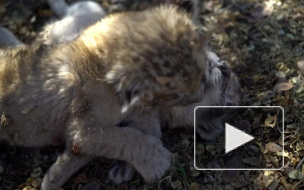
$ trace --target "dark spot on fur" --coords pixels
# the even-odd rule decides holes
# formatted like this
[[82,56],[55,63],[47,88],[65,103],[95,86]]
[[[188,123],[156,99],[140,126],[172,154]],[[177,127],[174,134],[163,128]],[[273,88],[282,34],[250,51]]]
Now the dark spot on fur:
[[132,92],[130,90],[126,90],[125,94],[125,98],[128,104],[129,102],[130,104],[132,96]]
[[207,84],[205,83],[207,82],[206,75],[203,75],[201,79],[201,83],[203,84]]
[[133,122],[132,121],[128,119],[125,119],[123,120],[115,126],[120,127],[124,127],[131,126],[129,125]]
[[164,64],[164,65],[166,68],[170,68],[170,64],[171,65],[169,61],[167,59]]
[[172,72],[168,73],[165,75],[168,77],[174,77],[176,75]]
[[156,62],[151,63],[153,64],[153,68],[157,71],[159,71],[157,72],[161,71],[161,69],[158,63]]
[[39,107],[39,105],[34,106],[32,109],[28,110],[31,111],[32,111]]
[[133,96],[135,96],[139,94],[139,90],[138,89],[134,89],[132,95]]
[[137,63],[138,62],[140,61],[140,58],[138,57],[133,57],[132,61]]
[[182,77],[185,78],[186,78],[190,75],[185,71],[182,72]]
[[178,99],[179,97],[180,96],[176,93],[175,93],[171,95],[172,99]]

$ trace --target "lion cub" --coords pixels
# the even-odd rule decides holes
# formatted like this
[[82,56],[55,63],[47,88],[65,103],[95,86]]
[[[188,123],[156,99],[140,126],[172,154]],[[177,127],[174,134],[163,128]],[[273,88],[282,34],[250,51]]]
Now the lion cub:
[[125,117],[134,110],[150,111],[200,101],[204,90],[200,82],[205,72],[205,59],[204,48],[197,29],[187,14],[172,6],[162,6],[146,11],[111,15],[87,29],[75,41],[51,46],[36,44],[8,49],[0,51],[1,62],[0,75],[0,105],[2,117],[7,122],[1,122],[0,138],[20,146],[37,147],[52,144],[54,139],[61,138],[66,141],[66,149],[49,170],[43,180],[42,189],[55,189],[60,187],[74,172],[87,163],[91,157],[103,157],[119,159],[130,163],[142,176],[148,183],[160,178],[170,166],[171,160],[171,153],[164,147],[159,139],[130,127],[122,128],[115,126]]

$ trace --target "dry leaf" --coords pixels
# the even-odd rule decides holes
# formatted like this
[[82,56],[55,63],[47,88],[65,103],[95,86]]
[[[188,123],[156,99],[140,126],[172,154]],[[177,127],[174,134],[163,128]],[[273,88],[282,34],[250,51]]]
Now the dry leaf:
[[96,182],[91,182],[87,184],[81,189],[84,190],[99,190],[101,186],[101,184]]
[[198,184],[194,182],[192,182],[190,186],[190,190],[200,190],[200,188],[199,184]]
[[256,19],[260,19],[264,17],[269,16],[272,14],[273,10],[273,8],[274,8],[272,4],[269,4],[268,6],[268,4],[264,7],[260,7],[255,11],[251,14],[252,17]]
[[275,153],[279,156],[283,156],[289,158],[290,158],[289,153],[286,151],[283,152],[285,153],[281,152],[280,152]]
[[32,187],[28,186],[27,186],[22,189],[23,190],[32,190]]
[[31,176],[32,178],[36,178],[40,176],[42,174],[42,170],[39,166],[39,168],[37,168],[31,172]]
[[275,173],[272,171],[265,171],[263,177],[263,182],[267,188],[267,189],[274,190],[276,189],[278,185],[278,181],[276,179]]
[[265,146],[265,148],[271,152],[281,152],[283,150],[282,147],[273,142],[268,142]]
[[243,163],[249,164],[255,166],[260,166],[261,160],[259,158],[255,157],[251,157],[249,158],[245,158],[241,161],[243,161]]
[[186,138],[181,141],[181,145],[185,147],[188,147],[190,143],[188,139]]
[[286,82],[287,81],[283,82],[284,81],[280,82],[279,82],[274,86],[273,91],[277,93],[279,93],[283,91],[287,91],[293,88],[293,84],[292,83],[288,81]]
[[223,182],[227,184],[228,183],[230,183],[234,181],[238,178],[240,174],[240,170],[225,170],[223,173]]
[[240,130],[245,132],[247,133],[251,133],[251,128],[252,126],[250,122],[246,120],[240,120],[242,121],[238,121],[234,126]]
[[167,83],[171,81],[169,80],[172,80],[172,78],[166,77],[157,77],[156,80],[159,84],[163,84],[162,85]]
[[300,171],[296,170],[292,170],[294,171],[289,172],[288,177],[292,179],[303,179],[304,176],[303,175]]
[[296,150],[299,151],[304,150],[304,143],[302,142],[298,142],[296,145]]
[[276,68],[278,71],[282,71],[286,73],[287,72],[290,70],[285,63],[281,62],[280,62],[276,64]]
[[174,189],[178,189],[176,190],[182,189],[182,182],[179,180],[175,180],[177,181],[171,182],[171,187]]
[[205,151],[205,146],[202,144],[198,144],[196,147],[196,155],[202,155]]
[[304,60],[301,60],[297,62],[297,68],[299,69],[299,73],[304,77]]
[[279,184],[278,180],[274,178],[275,179],[272,179],[271,183],[268,184],[267,187],[268,190],[276,190]]
[[285,177],[281,177],[280,179],[280,183],[282,183],[286,190],[291,190],[292,185],[286,182],[286,178]]
[[272,128],[276,126],[277,122],[277,116],[276,115],[272,116],[273,115],[268,114],[266,119],[265,119],[264,123],[266,127],[272,127]]
[[83,173],[82,173],[78,174],[78,175],[75,179],[74,177],[74,181],[76,184],[83,183],[88,183],[88,181],[86,175]]
[[[230,183],[234,181],[239,177],[240,173],[240,171],[238,170],[225,170],[223,173],[223,182],[226,183]],[[227,164],[227,168],[244,168],[244,164],[242,162],[242,158],[239,156],[234,156]]]
[[200,175],[202,173],[199,171],[192,171],[191,174],[191,176],[196,177]]

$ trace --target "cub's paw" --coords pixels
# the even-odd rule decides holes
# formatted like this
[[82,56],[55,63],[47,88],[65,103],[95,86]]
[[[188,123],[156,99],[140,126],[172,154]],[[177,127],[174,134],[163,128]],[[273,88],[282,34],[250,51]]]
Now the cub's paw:
[[43,179],[43,181],[41,185],[41,190],[55,190],[60,188],[79,168],[83,166],[89,162],[89,158],[87,157],[83,157],[77,156],[72,153],[68,150],[69,151],[65,151],[62,155],[58,156],[57,160],[48,170]]
[[56,167],[52,166],[45,175],[43,179],[43,181],[41,185],[41,190],[54,190],[60,188],[62,184],[61,180],[62,176],[62,168],[58,167]]
[[141,175],[147,183],[151,183],[158,179],[160,179],[170,167],[172,154],[164,147],[163,146],[161,140],[152,136],[146,134],[146,138],[148,143],[147,147],[143,147],[144,149],[132,163],[135,168]]
[[133,176],[135,171],[134,167],[130,164],[124,161],[116,160],[114,160],[111,165],[109,172],[109,179],[116,184],[118,184],[130,181],[131,180]]

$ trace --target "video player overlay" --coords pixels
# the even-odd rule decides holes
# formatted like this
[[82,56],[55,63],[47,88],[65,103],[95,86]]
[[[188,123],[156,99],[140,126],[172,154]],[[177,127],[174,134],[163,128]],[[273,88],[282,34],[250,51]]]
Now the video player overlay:
[[[283,168],[284,158],[284,109],[279,106],[205,106],[200,106],[195,108],[194,114],[195,112],[194,121],[195,125],[194,144],[194,167],[198,170],[279,170]],[[199,133],[202,133],[204,129],[204,122],[208,122],[206,116],[219,115],[224,112],[234,116],[229,119],[220,120],[222,126],[223,132],[219,135],[211,142],[207,142],[200,137]]]

